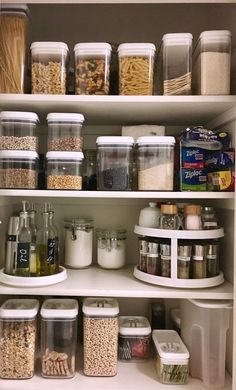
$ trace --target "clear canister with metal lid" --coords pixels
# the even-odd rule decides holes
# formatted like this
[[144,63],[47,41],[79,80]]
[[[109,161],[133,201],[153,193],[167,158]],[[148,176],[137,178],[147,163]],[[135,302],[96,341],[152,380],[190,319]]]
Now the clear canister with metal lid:
[[126,261],[126,233],[127,233],[125,229],[97,229],[96,234],[97,232],[97,262],[102,268],[109,269],[118,269],[124,266]]

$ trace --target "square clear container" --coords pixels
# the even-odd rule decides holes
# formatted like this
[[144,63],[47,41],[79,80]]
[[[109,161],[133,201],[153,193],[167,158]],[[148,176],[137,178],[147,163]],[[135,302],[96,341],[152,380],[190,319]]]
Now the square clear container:
[[1,111],[0,116],[0,150],[19,150],[38,151],[38,137],[36,134],[36,127],[39,121],[37,114],[30,112]]
[[47,189],[54,190],[82,190],[82,170],[83,152],[71,152],[51,151],[46,153],[47,167]]
[[9,189],[36,189],[38,182],[38,160],[39,158],[37,153],[31,151],[9,150],[0,151],[0,188]]
[[84,358],[84,362],[83,371],[86,376],[106,377],[116,376],[117,372],[117,361],[118,339],[118,320],[119,308],[117,300],[110,298],[86,298],[83,302],[83,336]]
[[144,137],[139,137],[136,144],[137,148],[137,158],[138,180],[138,190],[142,190],[147,191],[151,190],[158,191],[173,191],[174,167],[174,154],[175,138],[166,136],[146,136]]
[[36,318],[39,306],[39,302],[34,299],[9,299],[4,302],[0,308],[0,378],[5,379],[26,379],[31,378],[34,374],[35,366],[36,344],[36,337],[37,333],[36,326]]
[[154,70],[154,65],[155,53],[156,49],[154,44],[150,43],[123,43],[118,46],[119,76],[119,95],[153,95]]
[[74,48],[75,64],[75,94],[82,95],[108,95],[110,87],[110,72],[111,52],[112,50],[111,45],[105,42],[90,42],[86,43],[80,43],[76,44]]
[[75,374],[75,363],[76,357],[77,335],[78,302],[74,299],[63,298],[59,299],[55,298],[56,299],[47,299],[43,304],[40,311],[41,317],[41,373],[43,377],[52,378],[72,378]]
[[69,54],[68,46],[63,42],[50,42],[46,41],[44,42],[33,42],[30,47],[31,51],[31,88],[32,94],[66,94],[67,78],[67,66]]
[[83,146],[83,139],[81,135],[81,131],[84,120],[84,116],[82,114],[72,113],[50,113],[47,115],[48,133],[48,151],[63,151],[82,152]]
[[201,33],[193,54],[193,90],[196,95],[226,95],[230,94],[230,79],[231,57],[231,33],[227,30],[214,30],[212,31],[205,31]]
[[173,330],[154,330],[152,333],[152,337],[154,344],[155,351],[154,354],[155,354],[154,358],[156,369],[158,381],[164,384],[185,384],[188,382],[189,372],[189,359],[190,355],[186,347],[177,332]]
[[98,190],[107,191],[127,191],[132,190],[133,174],[133,164],[134,144],[134,140],[132,137],[116,136],[103,136],[97,138],[96,142],[97,146],[97,184]]
[[119,328],[118,351],[118,359],[122,361],[132,362],[135,361],[145,361],[149,358],[150,354],[151,328],[148,320],[146,317],[138,316],[119,316]]

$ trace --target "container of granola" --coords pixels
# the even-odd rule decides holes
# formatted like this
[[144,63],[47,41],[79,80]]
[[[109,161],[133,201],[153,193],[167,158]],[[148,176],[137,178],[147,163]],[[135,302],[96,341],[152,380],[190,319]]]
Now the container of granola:
[[110,73],[111,50],[112,51],[111,45],[105,42],[90,42],[86,43],[77,43],[74,48],[75,64],[75,94],[82,95],[109,95]]
[[9,299],[3,303],[0,309],[0,378],[5,379],[26,379],[30,378],[34,375],[35,365],[35,354],[36,348],[35,344],[36,338],[36,317],[39,306],[38,300],[34,299]]

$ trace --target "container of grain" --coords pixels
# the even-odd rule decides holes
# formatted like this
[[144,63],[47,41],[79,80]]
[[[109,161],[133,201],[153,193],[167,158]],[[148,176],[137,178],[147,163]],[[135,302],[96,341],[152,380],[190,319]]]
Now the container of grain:
[[41,316],[41,373],[43,377],[52,378],[72,378],[75,374],[75,360],[77,340],[77,325],[78,303],[75,299],[59,298],[47,299],[43,304],[40,312]]
[[36,127],[39,120],[37,114],[30,112],[1,111],[0,116],[0,150],[21,150],[38,151],[38,136],[36,136]]
[[9,299],[3,303],[0,309],[0,378],[5,379],[26,379],[30,378],[34,375],[35,363],[35,358],[36,324],[36,317],[40,303],[34,299]]
[[81,131],[84,120],[84,116],[82,114],[72,113],[50,113],[47,115],[48,133],[48,151],[68,151],[81,152],[83,147],[83,139],[81,135]]
[[154,67],[155,45],[151,43],[123,43],[118,46],[119,74],[119,95],[153,95],[153,79]]
[[205,31],[201,33],[194,51],[193,58],[193,85],[194,93],[201,95],[225,95],[230,94],[230,76],[231,54],[231,33],[227,30],[215,30],[211,31]]
[[31,89],[33,94],[66,94],[67,72],[68,53],[69,54],[67,43],[66,45],[64,42],[47,42],[33,42],[31,45]]
[[110,377],[116,375],[117,371],[117,361],[118,339],[118,320],[119,308],[118,303],[115,299],[109,298],[86,298],[83,303],[83,333],[84,361],[83,371],[85,375],[92,376],[97,376]]
[[112,50],[111,45],[105,42],[90,42],[86,43],[77,43],[74,48],[75,62],[75,94],[86,95],[109,95],[110,73],[110,68],[111,52]]

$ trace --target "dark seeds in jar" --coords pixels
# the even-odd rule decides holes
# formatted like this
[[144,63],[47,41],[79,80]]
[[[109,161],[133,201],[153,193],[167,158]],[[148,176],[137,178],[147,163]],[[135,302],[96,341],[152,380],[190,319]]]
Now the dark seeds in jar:
[[105,59],[97,58],[87,60],[83,59],[78,59],[76,67],[76,75],[75,90],[76,94],[95,95],[105,95],[109,94],[109,65]]
[[113,168],[107,169],[103,171],[99,171],[99,189],[102,190],[127,190],[131,189],[129,185],[129,180],[128,169],[125,167],[119,167],[117,168]]

